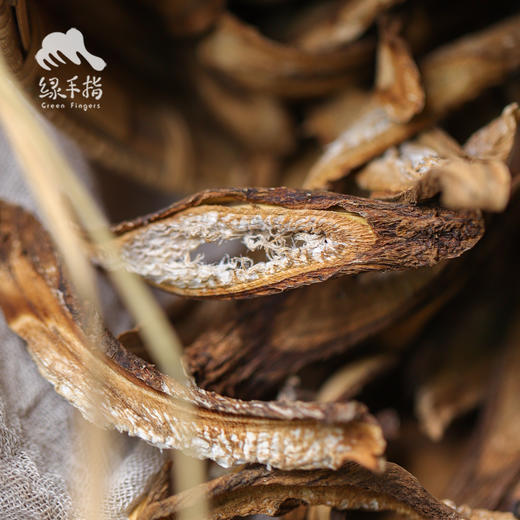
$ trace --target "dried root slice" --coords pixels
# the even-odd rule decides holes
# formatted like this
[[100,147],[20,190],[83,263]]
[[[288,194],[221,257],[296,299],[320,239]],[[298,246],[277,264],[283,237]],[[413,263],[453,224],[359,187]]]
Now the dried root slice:
[[219,121],[233,133],[248,149],[274,153],[280,155],[290,152],[295,146],[294,129],[288,112],[276,98],[258,93],[254,93],[234,85],[227,85],[207,73],[201,73],[196,76],[196,83],[203,100]]
[[[324,12],[320,20],[310,21],[300,20],[297,24],[301,26],[307,25],[295,38],[295,43],[304,49],[316,52],[322,52],[330,50],[354,41],[364,33],[381,13],[402,0],[342,0],[328,5],[318,5]],[[307,13],[305,17],[309,19],[315,13]]]
[[497,507],[518,481],[520,469],[520,401],[518,397],[520,393],[520,351],[518,347],[520,339],[520,329],[518,317],[512,325],[506,344],[506,349],[497,368],[481,423],[467,453],[463,464],[459,467],[449,488],[447,495],[460,503],[470,503],[475,506],[490,509]]
[[443,502],[450,507],[455,509],[461,516],[470,520],[516,520],[516,517],[512,514],[508,512],[492,511],[486,509],[482,509],[472,508],[466,505],[458,506],[453,502],[449,500],[444,500]]
[[204,328],[197,340],[185,352],[185,362],[188,369],[202,387],[232,396],[241,395],[257,398],[275,389],[292,374],[312,363],[346,351],[359,342],[372,335],[440,292],[444,293],[453,287],[453,273],[443,263],[434,267],[402,272],[362,274],[356,277],[344,277],[262,299],[241,302],[234,314],[226,319],[226,323]]
[[[509,73],[520,66],[520,16],[516,16],[493,26],[489,29],[460,39],[433,52],[423,60],[420,65],[426,96],[426,106],[424,111],[407,123],[398,123],[393,121],[386,111],[367,94],[367,103],[361,115],[356,118],[352,124],[343,129],[341,134],[330,144],[322,157],[310,172],[304,186],[310,188],[322,188],[347,174],[353,169],[385,151],[389,147],[395,145],[409,138],[417,132],[441,119],[450,110],[474,98],[485,89],[498,83]],[[328,112],[335,110],[337,103],[349,104],[343,100],[323,109]]]
[[43,376],[53,384],[56,390],[93,421],[101,415],[104,425],[138,436],[160,447],[183,449],[201,458],[210,458],[224,466],[252,462],[257,462],[285,469],[339,468],[347,461],[355,461],[374,470],[381,469],[385,444],[380,428],[360,403],[332,404],[265,402],[246,402],[223,397],[191,386],[187,387],[163,375],[151,365],[124,350],[118,341],[108,332],[99,341],[99,349],[94,349],[81,324],[82,316],[71,293],[47,234],[33,217],[17,206],[0,203],[0,305],[11,328],[24,339]]
[[425,95],[421,85],[419,72],[406,43],[399,35],[400,23],[396,20],[388,20],[381,24],[381,39],[378,49],[378,54],[376,78],[376,99],[381,103],[391,121],[404,123],[408,121],[415,115],[421,112],[424,107]]
[[245,24],[228,13],[224,13],[218,22],[215,30],[202,41],[198,48],[198,57],[202,64],[245,86],[265,93],[291,97],[301,97],[326,94],[351,83],[351,75],[353,70],[363,64],[368,60],[373,49],[373,43],[369,40],[360,40],[345,48],[323,53],[316,53],[285,45],[266,38],[254,28]]
[[472,136],[463,149],[447,135],[438,128],[424,133],[413,141],[404,143],[398,148],[389,148],[382,157],[371,161],[355,178],[360,187],[371,192],[372,197],[388,200],[414,202],[432,197],[440,192],[442,205],[455,209],[482,209],[490,211],[503,211],[509,200],[511,189],[511,175],[505,162],[508,158],[511,152],[516,131],[516,119],[519,113],[518,105],[514,103],[505,108],[501,116]]
[[[183,295],[203,297],[208,296],[218,297],[263,295],[323,280],[338,274],[350,274],[373,270],[388,270],[431,266],[444,259],[457,257],[476,243],[483,233],[482,217],[477,213],[456,213],[445,210],[408,207],[331,193],[313,193],[283,188],[206,191],[197,194],[153,215],[120,225],[114,229],[126,268],[138,274],[163,289]],[[200,249],[205,243],[217,245],[231,241],[240,242],[248,255],[226,256],[216,263],[206,263]]]
[[328,505],[341,510],[358,509],[369,511],[394,511],[418,520],[461,520],[465,517],[452,508],[436,499],[426,491],[414,477],[396,464],[387,463],[385,472],[380,475],[375,475],[355,464],[348,464],[336,472],[324,471],[298,471],[292,472],[272,471],[259,467],[254,467],[224,476],[190,490],[149,505],[141,513],[137,520],[156,520],[188,508],[196,502],[203,493],[207,495],[212,505],[210,516],[211,520],[223,520],[257,514],[276,516],[302,505]]

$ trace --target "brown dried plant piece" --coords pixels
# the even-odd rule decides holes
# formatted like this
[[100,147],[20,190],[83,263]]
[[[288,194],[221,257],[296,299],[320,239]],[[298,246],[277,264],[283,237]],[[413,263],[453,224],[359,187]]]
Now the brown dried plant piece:
[[276,98],[259,93],[254,93],[235,85],[229,85],[206,73],[202,72],[196,76],[195,82],[203,100],[220,122],[234,134],[248,149],[273,153],[277,155],[288,154],[295,146],[295,139],[293,125],[288,112]]
[[[471,156],[446,134],[441,129],[433,129],[422,134],[413,141],[404,143],[397,149],[393,147],[387,150],[381,158],[374,159],[356,175],[356,181],[360,187],[371,192],[371,197],[386,200],[413,202],[430,198],[440,192],[442,205],[455,209],[482,209],[490,211],[503,211],[509,200],[511,189],[511,175],[505,162],[511,151],[516,130],[517,104],[512,104],[504,109],[502,116],[482,129],[470,139],[468,147],[471,151]],[[484,139],[489,140],[485,145]]]
[[413,476],[396,464],[387,463],[385,471],[380,475],[373,474],[357,465],[350,463],[335,472],[325,471],[272,471],[259,467],[248,468],[219,478],[187,491],[150,505],[142,511],[139,520],[156,520],[189,508],[204,492],[212,505],[210,516],[211,520],[223,520],[255,514],[280,515],[303,504],[308,505],[326,504],[342,510],[357,509],[368,511],[395,511],[417,520],[461,520],[465,517],[452,508],[439,501],[427,492]]
[[491,511],[486,509],[473,508],[467,505],[457,506],[450,500],[444,500],[443,502],[450,507],[454,508],[461,516],[470,520],[516,520],[516,517],[512,514],[508,512],[495,511]]
[[[294,23],[306,27],[294,39],[295,43],[305,50],[316,52],[325,52],[352,42],[361,36],[374,22],[379,15],[402,0],[342,0],[338,2],[332,2],[325,6],[319,5],[322,11],[319,19],[310,24],[303,19]],[[315,13],[305,13],[300,17],[311,18],[316,17]]]
[[360,391],[362,387],[383,372],[389,369],[395,362],[394,357],[389,354],[377,354],[375,355],[366,357],[348,364],[330,376],[321,387],[317,395],[317,400],[321,402],[339,402],[349,400]]
[[[498,83],[511,72],[520,66],[520,16],[514,16],[483,31],[467,36],[434,51],[421,61],[420,66],[426,98],[425,110],[407,123],[394,123],[385,110],[372,100],[352,124],[344,128],[339,136],[330,144],[322,157],[310,172],[305,184],[309,188],[324,188],[329,183],[342,177],[368,160],[382,153],[388,148],[409,138],[417,132],[441,119],[451,110],[476,97],[485,89]],[[337,101],[330,107],[325,106],[324,110],[334,112]],[[367,100],[371,99],[367,93]]]
[[465,461],[458,470],[446,491],[446,495],[460,503],[467,503],[474,507],[493,509],[497,506],[515,483],[520,475],[520,438],[518,434],[520,430],[520,376],[520,351],[518,344],[520,337],[520,328],[517,320],[513,324],[506,345],[506,349],[497,368],[480,426],[466,455]]
[[346,351],[351,347],[394,321],[416,306],[421,304],[438,291],[442,291],[452,285],[450,274],[442,275],[446,265],[440,264],[433,268],[414,270],[408,272],[378,273],[336,279],[262,299],[242,302],[227,322],[204,330],[196,341],[186,349],[185,362],[188,370],[203,388],[211,389],[227,395],[244,395],[258,397],[274,389],[291,374],[312,363]]
[[286,469],[327,467],[336,469],[352,459],[374,470],[382,470],[385,443],[380,429],[363,405],[353,402],[343,404],[289,403],[234,400],[202,390],[192,385],[186,386],[160,373],[156,368],[126,351],[107,330],[95,348],[82,325],[82,315],[70,290],[49,237],[38,222],[20,207],[1,202],[0,207],[0,305],[11,328],[26,341],[29,350],[43,376],[86,417],[130,434],[138,436],[159,447],[182,449],[200,458],[209,458],[224,466],[252,462],[257,462]]
[[214,31],[201,42],[197,50],[198,58],[203,65],[246,87],[265,93],[291,97],[302,97],[326,94],[351,83],[351,72],[367,61],[373,49],[373,42],[369,40],[360,40],[345,48],[323,53],[314,53],[273,41],[262,35],[254,28],[246,24],[228,13],[223,13]]
[[376,98],[381,104],[392,121],[400,123],[408,122],[413,116],[421,112],[424,107],[425,95],[421,85],[419,72],[408,47],[404,39],[399,36],[400,24],[397,19],[390,20],[388,19],[381,23],[380,36],[381,41],[378,46],[378,53],[376,77]]
[[177,0],[174,2],[167,0],[140,0],[146,3],[163,17],[170,32],[177,37],[184,37],[197,35],[209,29],[216,21],[220,15],[224,7],[224,0],[205,0],[201,1],[183,0]]
[[[481,238],[483,231],[482,217],[476,212],[453,212],[436,208],[422,208],[393,204],[326,192],[319,193],[283,188],[261,188],[235,189],[231,188],[198,193],[155,214],[118,225],[114,229],[125,267],[165,290],[188,296],[207,297],[243,297],[264,295],[307,284],[322,281],[339,274],[353,274],[365,271],[403,269],[434,265],[442,260],[456,257],[472,247]],[[226,256],[216,263],[206,263],[199,247],[209,243],[218,244],[237,240],[247,249],[246,256]],[[266,256],[255,262],[254,253]]]

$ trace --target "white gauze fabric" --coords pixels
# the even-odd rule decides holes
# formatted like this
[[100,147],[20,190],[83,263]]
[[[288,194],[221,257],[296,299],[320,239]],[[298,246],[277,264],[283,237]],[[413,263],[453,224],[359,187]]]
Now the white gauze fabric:
[[[77,426],[82,419],[77,411],[63,398],[56,393],[51,385],[41,377],[22,340],[10,331],[0,310],[0,519],[5,520],[60,520],[82,518],[74,508],[71,491],[78,483],[88,485],[88,470],[82,462],[81,450],[78,451]],[[103,518],[114,520],[124,519],[147,489],[154,474],[159,470],[165,459],[166,454],[142,441],[113,432],[111,438],[116,449],[107,456],[107,464],[110,469],[106,495],[102,506]],[[37,208],[24,183],[22,174],[0,125],[0,198],[17,203],[37,214]],[[116,302],[113,292],[102,286],[102,296],[110,313],[106,318],[110,324],[120,328],[127,326],[126,317]],[[89,181],[88,168],[77,149],[61,136],[59,143],[84,181]]]

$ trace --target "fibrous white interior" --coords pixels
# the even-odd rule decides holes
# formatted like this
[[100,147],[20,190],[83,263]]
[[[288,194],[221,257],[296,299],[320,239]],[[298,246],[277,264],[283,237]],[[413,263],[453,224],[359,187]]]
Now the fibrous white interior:
[[[147,226],[133,233],[130,239],[125,241],[122,248],[122,256],[129,269],[155,283],[190,289],[224,287],[234,284],[252,282],[262,277],[292,268],[331,261],[340,256],[348,245],[346,240],[338,240],[339,226],[323,212],[292,210],[289,217],[286,210],[255,213],[235,207],[218,210],[210,208],[204,211],[188,210],[174,217]],[[226,254],[216,261],[208,262],[204,254],[199,252],[203,244],[220,244],[240,240],[245,253],[233,256]]]

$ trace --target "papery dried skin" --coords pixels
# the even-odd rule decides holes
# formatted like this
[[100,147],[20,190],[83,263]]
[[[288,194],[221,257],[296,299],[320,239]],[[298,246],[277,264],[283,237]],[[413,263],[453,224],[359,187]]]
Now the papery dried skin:
[[300,472],[269,471],[263,468],[251,468],[219,478],[196,488],[151,505],[144,510],[138,520],[155,520],[190,507],[204,492],[212,505],[210,516],[211,520],[223,520],[255,514],[279,515],[302,504],[309,505],[329,505],[341,510],[354,509],[369,511],[396,511],[417,520],[462,520],[464,517],[451,508],[437,500],[426,491],[414,477],[396,464],[387,463],[385,472],[380,475],[375,475],[354,464],[349,464],[335,472],[320,471]]
[[51,382],[57,391],[78,408],[88,418],[140,437],[159,447],[183,449],[200,458],[210,458],[225,466],[250,462],[257,462],[286,469],[327,467],[338,468],[350,459],[376,470],[381,468],[385,443],[379,427],[360,403],[336,404],[290,403],[233,400],[191,386],[185,386],[163,375],[153,366],[127,352],[108,331],[99,339],[99,350],[93,347],[81,325],[81,316],[47,234],[34,218],[19,207],[0,203],[0,306],[10,327],[24,339],[43,376]]
[[215,30],[202,41],[198,48],[197,55],[202,64],[245,86],[265,93],[293,97],[301,97],[325,94],[347,85],[352,81],[351,76],[354,69],[367,61],[373,48],[373,42],[369,40],[358,41],[344,49],[340,49],[325,53],[317,54],[273,41],[265,37],[252,27],[245,24],[227,12],[220,19]]
[[481,32],[460,39],[433,52],[420,62],[420,66],[426,97],[426,106],[424,111],[407,123],[394,123],[381,106],[373,102],[367,105],[364,111],[352,125],[344,129],[340,135],[330,144],[322,157],[310,172],[305,184],[306,188],[323,188],[333,181],[347,175],[350,171],[383,152],[388,148],[409,138],[414,134],[445,116],[448,111],[475,97],[485,89],[494,85],[520,66],[520,16],[515,16]]
[[322,52],[339,47],[353,41],[363,34],[380,14],[402,0],[347,0],[331,5],[330,14],[326,19],[314,24],[296,38],[295,42],[304,49],[316,52]]
[[[121,224],[114,229],[126,268],[138,274],[163,289],[185,295],[222,297],[263,295],[323,280],[338,274],[350,274],[374,270],[390,270],[434,265],[443,259],[457,257],[476,243],[483,234],[483,221],[479,213],[461,213],[391,204],[331,193],[314,193],[284,188],[234,189],[201,192],[151,216]],[[201,244],[238,240],[247,248],[246,256],[225,257],[218,263],[205,263],[203,257],[197,253]],[[251,257],[256,252],[264,252],[267,260],[255,262]]]

